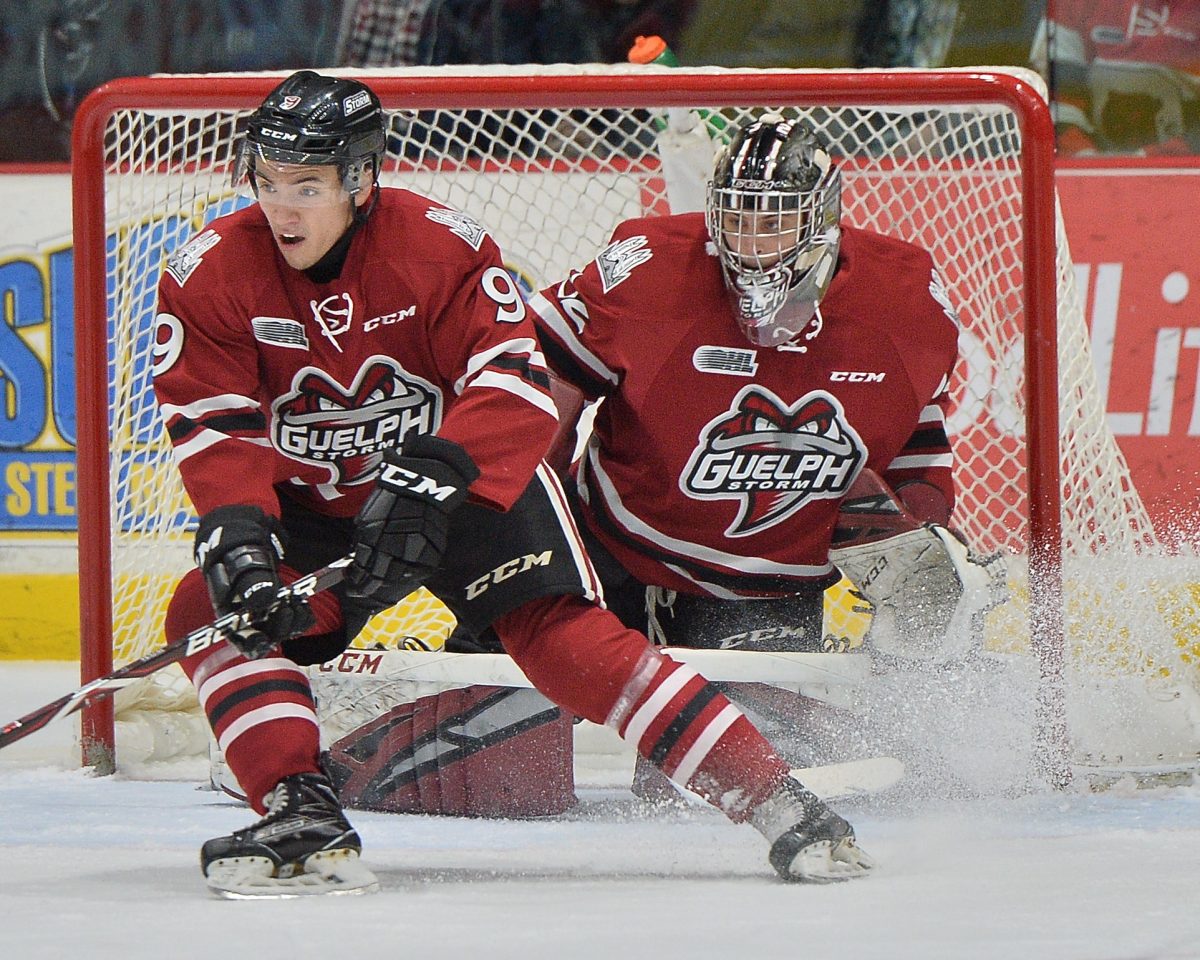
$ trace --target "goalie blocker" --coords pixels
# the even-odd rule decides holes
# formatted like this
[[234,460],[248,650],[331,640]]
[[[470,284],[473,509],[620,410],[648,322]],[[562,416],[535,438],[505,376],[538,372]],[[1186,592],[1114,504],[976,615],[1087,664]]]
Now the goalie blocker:
[[[406,698],[401,684],[396,695],[364,705],[352,729],[344,722],[325,756],[328,770],[346,806],[390,811],[489,816],[530,816],[560,813],[575,803],[571,746],[574,719],[536,691],[477,686]],[[600,590],[566,510],[562,489],[551,471],[543,464],[516,504],[505,514],[467,502],[452,515],[445,562],[424,586],[448,608],[465,630],[495,636],[487,627],[496,618],[539,596],[578,595],[593,599]],[[286,563],[303,574],[349,552],[354,519],[325,517],[294,507],[282,497],[282,523],[293,544]],[[291,638],[282,644],[283,653],[303,667],[329,662],[340,655],[376,609],[349,597],[341,583],[331,590],[341,601],[345,627],[329,633]],[[214,746],[212,783],[242,800],[246,796]],[[329,704],[317,702],[323,725]],[[354,696],[343,689],[338,697]]]

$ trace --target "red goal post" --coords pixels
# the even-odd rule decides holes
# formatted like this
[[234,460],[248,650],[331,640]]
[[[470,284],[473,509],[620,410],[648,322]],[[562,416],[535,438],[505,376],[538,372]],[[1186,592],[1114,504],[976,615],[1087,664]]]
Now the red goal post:
[[[1018,625],[1041,664],[1044,743],[1060,769],[1065,756],[1063,555],[1065,520],[1068,553],[1147,542],[1153,537],[1095,398],[1084,323],[1073,289],[1070,263],[1055,201],[1053,124],[1036,75],[1009,70],[892,71],[696,70],[595,66],[349,71],[370,83],[394,117],[384,180],[408,185],[476,216],[494,233],[517,275],[533,290],[594,257],[619,219],[672,209],[671,136],[685,140],[767,107],[809,115],[830,141],[844,168],[847,219],[930,247],[967,328],[959,399],[974,418],[955,437],[963,493],[954,521],[979,551],[1005,550],[1035,574],[1020,581]],[[93,91],[77,113],[73,142],[82,678],[86,682],[161,642],[161,615],[173,578],[186,569],[189,510],[149,397],[147,323],[153,321],[153,288],[166,255],[211,218],[235,208],[227,177],[237,118],[260,102],[282,75],[158,76],[116,80]],[[114,710],[106,701],[84,712],[85,755],[112,755]],[[1070,325],[1071,381],[1057,367],[1063,336],[1055,312]],[[696,117],[717,119],[683,130]],[[389,629],[411,635],[404,620]]]

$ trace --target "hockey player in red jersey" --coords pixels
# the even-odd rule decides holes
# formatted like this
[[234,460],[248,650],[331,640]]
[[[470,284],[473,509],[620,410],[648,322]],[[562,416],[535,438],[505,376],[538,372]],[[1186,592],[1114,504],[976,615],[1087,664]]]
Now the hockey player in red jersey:
[[840,170],[821,140],[804,123],[769,114],[742,127],[717,160],[705,212],[627,221],[593,262],[536,296],[531,303],[548,362],[556,375],[597,405],[592,433],[577,468],[575,500],[611,607],[629,624],[645,623],[646,587],[669,591],[674,600],[654,618],[668,644],[718,646],[750,629],[789,626],[785,647],[820,650],[822,592],[840,577],[829,553],[841,503],[865,469],[880,475],[920,519],[945,524],[953,506],[952,456],[944,425],[957,349],[958,321],[929,254],[914,245],[840,223]]
[[[183,661],[230,767],[263,820],[203,845],[202,867],[214,890],[240,895],[369,888],[371,880],[353,876],[360,843],[318,761],[319,738],[313,701],[303,666],[338,656],[370,616],[424,584],[473,632],[490,628],[542,693],[577,716],[609,725],[672,778],[767,836],[772,864],[784,879],[822,882],[858,876],[871,868],[847,823],[789,775],[787,766],[740,711],[694,670],[668,659],[597,603],[599,587],[552,471],[540,462],[556,427],[556,413],[534,327],[492,240],[474,219],[421,196],[375,183],[386,145],[384,115],[374,93],[357,81],[301,71],[281,83],[248,119],[236,172],[258,202],[214,222],[170,258],[160,283],[153,384],[183,478],[200,518],[195,544],[196,567],[176,587],[165,622],[170,641],[235,607],[259,612],[258,624]],[[352,553],[345,586],[283,608],[272,601],[280,583]],[[531,552],[550,559],[504,579],[487,575]]]
[[[531,300],[547,361],[566,389],[555,389],[566,411],[597,400],[593,428],[576,468],[571,498],[611,610],[664,645],[819,652],[824,650],[823,593],[846,572],[899,629],[889,637],[908,653],[938,651],[958,636],[973,607],[960,608],[965,588],[990,581],[946,527],[953,505],[952,454],[945,427],[959,322],[929,253],[911,244],[841,223],[841,173],[824,143],[805,123],[767,114],[742,126],[717,159],[704,213],[635,219],[619,226],[598,258]],[[802,703],[743,686],[737,696],[788,730],[803,720]],[[887,536],[846,519],[849,495],[854,504],[885,505]],[[642,764],[633,785],[642,795],[659,795],[653,773]]]

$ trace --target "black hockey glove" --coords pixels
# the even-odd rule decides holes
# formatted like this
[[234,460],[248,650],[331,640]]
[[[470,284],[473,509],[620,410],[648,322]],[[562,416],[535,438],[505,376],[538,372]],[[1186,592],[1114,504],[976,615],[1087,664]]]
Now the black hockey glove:
[[309,629],[316,621],[306,602],[295,598],[272,609],[282,584],[278,575],[278,564],[284,553],[283,532],[280,522],[257,506],[231,505],[217,508],[201,517],[195,540],[195,562],[204,575],[215,612],[219,616],[238,610],[248,611],[254,619],[252,627],[226,636],[247,657],[255,659],[265,655],[282,642]]
[[396,603],[423,584],[439,567],[446,548],[450,516],[466,499],[469,484],[479,476],[479,470],[465,450],[456,443],[430,435],[420,435],[405,441],[402,452],[394,449],[385,452],[376,485],[357,516],[353,547],[354,560],[346,572],[347,595],[367,601],[381,610]]

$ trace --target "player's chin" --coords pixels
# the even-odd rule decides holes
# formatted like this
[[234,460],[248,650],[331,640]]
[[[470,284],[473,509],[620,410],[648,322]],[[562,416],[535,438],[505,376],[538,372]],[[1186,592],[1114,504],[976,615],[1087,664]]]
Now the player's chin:
[[288,265],[297,270],[309,269],[320,257],[313,255],[312,242],[304,239],[291,237],[285,237],[277,234],[275,238],[277,246]]

